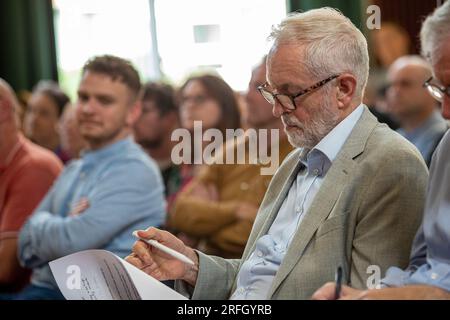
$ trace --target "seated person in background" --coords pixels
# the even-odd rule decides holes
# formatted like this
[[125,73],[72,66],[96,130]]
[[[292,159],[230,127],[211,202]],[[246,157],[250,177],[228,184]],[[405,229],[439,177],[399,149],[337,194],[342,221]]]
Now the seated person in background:
[[166,200],[170,201],[180,188],[182,180],[181,173],[181,167],[173,163],[171,157],[172,149],[177,142],[171,140],[172,132],[180,127],[178,109],[173,88],[167,85],[149,82],[143,86],[141,97],[142,101],[142,111],[141,115],[134,125],[133,129],[135,141],[140,144],[146,153],[155,160],[162,174],[165,187],[165,192]]
[[[419,229],[413,244],[409,266],[404,270],[394,267],[390,268],[381,282],[383,288],[363,291],[344,286],[340,298],[345,299],[450,299],[450,156],[450,135],[448,130],[436,150],[431,163],[430,176],[425,208],[422,225]],[[450,119],[450,28],[450,2],[447,1],[425,20],[421,32],[422,53],[430,59],[433,70],[432,86],[427,86],[430,92],[442,105],[442,114],[446,119]],[[335,299],[335,283],[328,283],[316,292],[312,298],[319,299]]]
[[79,159],[81,155],[81,151],[85,149],[87,146],[86,142],[81,135],[78,120],[76,114],[76,107],[70,104],[65,107],[64,113],[61,118],[59,126],[59,132],[61,143],[61,147],[68,155],[72,159]]
[[343,283],[364,289],[369,278],[368,267],[377,263],[382,273],[391,265],[406,267],[412,241],[420,223],[423,210],[428,172],[420,153],[409,142],[378,121],[361,102],[369,71],[369,57],[366,38],[345,16],[330,7],[290,15],[272,30],[273,44],[267,59],[267,81],[259,90],[273,106],[274,115],[281,118],[290,143],[297,148],[284,161],[273,177],[257,215],[242,258],[234,260],[206,255],[194,250],[166,231],[151,228],[137,233],[145,239],[156,239],[191,258],[195,265],[190,266],[150,248],[144,241],[136,241],[128,261],[157,279],[177,279],[174,287],[182,293],[195,299],[309,299],[316,289],[326,282],[334,279],[337,266],[343,266]]
[[[206,130],[214,128],[219,129],[225,138],[226,136],[226,129],[236,129],[240,128],[240,116],[239,109],[235,93],[227,83],[222,79],[213,75],[201,75],[191,77],[186,80],[179,90],[178,94],[179,106],[179,115],[181,130],[185,131],[191,138],[190,155],[190,163],[182,163],[180,166],[181,179],[178,192],[170,196],[168,200],[168,214],[172,211],[173,204],[180,191],[187,187],[192,178],[198,175],[203,165],[203,159],[195,159],[194,146],[202,146],[202,150],[210,141],[203,141],[203,135]],[[195,123],[201,125],[195,133]],[[188,242],[188,237],[183,238]],[[218,141],[221,144],[225,141]],[[202,139],[200,142],[196,139]]]
[[59,122],[65,107],[70,101],[68,97],[55,82],[49,81],[41,81],[34,88],[28,102],[27,111],[25,117],[25,122],[24,131],[27,137],[37,144],[54,152],[61,160],[64,164],[71,160],[61,147],[58,130]]
[[81,134],[89,147],[80,160],[73,161],[65,169],[49,192],[22,229],[19,236],[19,258],[22,265],[32,269],[31,285],[17,295],[0,298],[7,299],[60,299],[62,296],[51,273],[48,262],[72,253],[89,249],[102,249],[110,251],[121,257],[125,256],[134,241],[133,231],[149,225],[160,226],[165,221],[163,186],[160,173],[156,165],[131,138],[132,125],[139,116],[141,107],[139,99],[140,82],[138,73],[128,61],[112,56],[100,56],[89,60],[83,68],[81,80],[78,90],[77,114],[79,121]]
[[[252,227],[255,216],[271,179],[273,175],[261,175],[261,164],[250,164],[247,156],[246,164],[213,164],[205,167],[187,188],[178,197],[170,216],[169,224],[172,228],[200,241],[197,247],[203,252],[209,254],[227,258],[240,258],[242,254]],[[279,161],[281,162],[292,149],[283,130],[283,125],[281,121],[273,116],[271,106],[259,93],[257,88],[265,82],[266,69],[265,59],[253,71],[246,96],[247,108],[247,123],[250,129],[279,129],[281,133],[280,141],[277,141],[279,150]],[[248,140],[241,137],[236,144],[228,141],[225,152],[233,152],[236,156],[240,144],[244,144],[245,154],[250,155]],[[268,150],[271,150],[269,132]]]
[[438,110],[438,104],[436,100],[428,94],[427,89],[423,87],[424,82],[430,78],[432,74],[431,67],[428,62],[419,56],[405,56],[396,60],[390,67],[388,71],[388,78],[387,101],[390,112],[399,120],[401,127],[397,131],[417,147],[429,166],[433,152],[449,126]]
[[0,292],[8,292],[20,290],[29,280],[29,272],[21,268],[17,256],[17,240],[20,228],[45,195],[62,169],[62,163],[53,153],[32,143],[20,133],[20,123],[16,113],[19,107],[18,102],[11,88],[4,80],[0,79]]

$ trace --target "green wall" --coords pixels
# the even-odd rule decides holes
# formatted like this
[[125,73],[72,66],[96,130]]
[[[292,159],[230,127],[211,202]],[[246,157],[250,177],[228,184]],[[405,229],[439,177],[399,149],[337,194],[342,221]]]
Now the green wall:
[[0,37],[1,41],[0,50],[0,76],[10,83],[15,90],[30,89],[41,79],[50,79],[57,80],[57,69],[52,7],[51,0],[0,0]]
[[366,0],[287,0],[287,8],[288,12],[299,10],[305,11],[311,9],[323,7],[327,6],[339,9],[342,13],[351,19],[351,20],[360,30],[364,30],[365,24],[365,20]]

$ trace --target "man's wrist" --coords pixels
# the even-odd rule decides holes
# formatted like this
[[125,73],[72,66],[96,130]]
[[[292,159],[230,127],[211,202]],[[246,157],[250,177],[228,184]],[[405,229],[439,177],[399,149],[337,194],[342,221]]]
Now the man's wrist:
[[198,255],[193,249],[189,248],[186,249],[185,255],[189,258],[194,262],[194,265],[186,265],[187,270],[186,271],[185,275],[182,279],[194,288],[197,281],[197,280],[199,268],[199,259]]

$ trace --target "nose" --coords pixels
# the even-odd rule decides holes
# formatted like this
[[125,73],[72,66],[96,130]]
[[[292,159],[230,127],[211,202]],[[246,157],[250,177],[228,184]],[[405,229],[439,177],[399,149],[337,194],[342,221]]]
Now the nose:
[[92,114],[94,110],[93,102],[90,98],[89,100],[82,102],[80,106],[80,111],[84,114]]
[[274,116],[274,117],[279,118],[285,113],[287,113],[290,111],[286,111],[284,107],[275,99],[275,102],[272,108],[272,112]]

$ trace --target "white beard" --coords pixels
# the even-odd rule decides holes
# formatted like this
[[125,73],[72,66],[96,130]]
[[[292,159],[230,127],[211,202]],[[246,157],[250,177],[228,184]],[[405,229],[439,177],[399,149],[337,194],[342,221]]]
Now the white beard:
[[289,142],[295,147],[311,149],[319,143],[339,122],[339,115],[337,111],[333,110],[330,101],[324,101],[321,107],[311,108],[314,112],[310,112],[311,117],[308,123],[302,123],[292,114],[282,114],[282,120],[284,124],[292,125],[299,127],[288,131],[286,129],[285,131],[288,137]]

